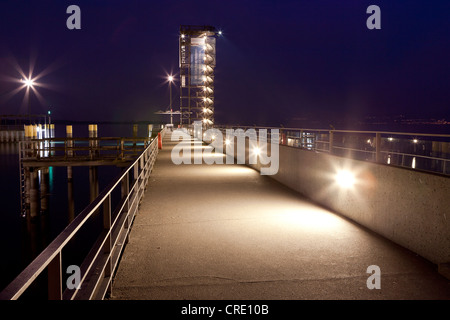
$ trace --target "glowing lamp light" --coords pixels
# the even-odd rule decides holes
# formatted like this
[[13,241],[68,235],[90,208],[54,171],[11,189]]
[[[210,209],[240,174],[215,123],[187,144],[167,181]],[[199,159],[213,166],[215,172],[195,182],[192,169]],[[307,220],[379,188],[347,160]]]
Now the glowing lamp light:
[[253,152],[255,155],[259,155],[260,154],[260,150],[259,147],[255,147],[253,148]]
[[349,171],[345,170],[341,170],[336,174],[335,179],[336,183],[343,188],[347,189],[353,187],[354,185],[356,180],[354,175]]
[[389,141],[393,141],[393,138],[391,137],[388,138]]
[[24,78],[26,79],[22,79],[22,82],[28,87],[32,87],[34,83],[34,80],[32,79],[28,79]]
[[218,31],[218,34],[221,35],[222,35],[222,31]]
[[168,76],[168,81],[171,82],[173,81],[173,76],[171,75]]
[[418,140],[417,139],[413,139],[413,143],[418,143]]
[[229,145],[230,144],[230,140],[228,139],[226,139],[225,142],[226,145]]

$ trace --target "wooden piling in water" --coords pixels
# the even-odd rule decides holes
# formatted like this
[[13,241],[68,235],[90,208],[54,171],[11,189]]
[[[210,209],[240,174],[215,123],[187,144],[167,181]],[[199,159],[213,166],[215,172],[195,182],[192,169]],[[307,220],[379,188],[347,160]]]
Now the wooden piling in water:
[[29,171],[29,190],[30,212],[30,217],[33,218],[37,217],[38,213],[38,170],[35,168],[31,168]]
[[68,221],[69,223],[73,221],[75,217],[74,201],[73,190],[73,180],[71,179],[72,180],[68,180],[67,188],[68,192]]
[[[25,203],[25,212],[26,216],[30,216],[30,191],[31,187],[30,180],[31,182],[30,175],[30,169],[27,167],[23,169],[23,174],[22,179],[24,179],[24,191],[23,199]],[[30,148],[31,145],[29,141],[31,140],[32,132],[32,126],[30,125],[24,125],[25,133],[25,137],[26,149]],[[26,151],[26,153],[27,157],[30,153],[30,150]]]
[[[133,127],[133,138],[137,138],[138,134],[138,124],[134,124]],[[133,142],[133,147],[135,148],[137,144],[136,145],[136,141]]]
[[40,184],[39,188],[40,194],[40,212],[43,213],[47,212],[48,208],[48,195],[49,175],[49,169],[47,168],[43,168],[39,170],[40,174]]
[[[92,202],[98,195],[99,190],[98,192],[99,187],[98,182],[98,168],[94,166],[90,166],[89,169],[90,196],[90,201]],[[97,153],[95,149],[98,145],[98,141],[93,139],[89,141],[90,152],[90,156],[92,160],[97,154],[95,153]],[[89,127],[89,138],[97,138],[98,136],[97,125],[95,124],[90,124]]]
[[90,200],[91,202],[95,200],[99,193],[98,173],[98,168],[95,166],[90,166],[89,169],[89,173],[90,193]]
[[[72,157],[73,155],[73,141],[71,140],[70,139],[74,137],[73,136],[72,125],[67,125],[66,128],[66,137],[69,138],[71,138],[67,140],[67,149],[66,156],[68,157]],[[68,181],[72,181],[72,166],[67,166],[67,175]]]

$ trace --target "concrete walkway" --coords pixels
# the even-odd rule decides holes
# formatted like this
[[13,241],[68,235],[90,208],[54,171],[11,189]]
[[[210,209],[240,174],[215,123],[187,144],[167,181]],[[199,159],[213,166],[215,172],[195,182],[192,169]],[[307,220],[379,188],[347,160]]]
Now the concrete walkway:
[[[170,159],[173,145],[168,134],[153,171],[147,191],[114,280],[111,299],[158,299],[162,300],[181,299],[253,300],[260,299],[450,299],[450,282],[437,273],[436,267],[414,254],[343,218],[311,203],[296,193],[252,169],[239,165],[174,165]],[[380,266],[381,273],[381,289],[368,290],[366,282],[369,276],[366,269],[372,265]]]

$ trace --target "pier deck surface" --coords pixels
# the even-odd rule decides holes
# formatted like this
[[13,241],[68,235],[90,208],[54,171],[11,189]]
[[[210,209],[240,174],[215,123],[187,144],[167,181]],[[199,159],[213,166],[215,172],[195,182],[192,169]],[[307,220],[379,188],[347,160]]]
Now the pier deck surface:
[[[168,134],[164,140],[146,192],[114,280],[111,300],[142,299],[156,300],[187,299],[247,300],[264,299],[450,299],[450,282],[437,272],[436,266],[407,250],[342,217],[320,207],[266,176],[262,176],[256,171],[243,165],[174,165],[171,160],[171,151],[174,145]],[[380,266],[381,273],[381,289],[368,290],[367,283],[369,276],[366,269],[372,265]]]

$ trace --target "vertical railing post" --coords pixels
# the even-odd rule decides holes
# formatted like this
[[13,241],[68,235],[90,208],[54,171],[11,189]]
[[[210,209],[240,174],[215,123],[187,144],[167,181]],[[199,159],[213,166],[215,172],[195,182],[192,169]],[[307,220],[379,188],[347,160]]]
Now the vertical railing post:
[[[148,171],[147,173],[147,168],[145,166],[145,162],[144,160],[145,156],[145,152],[144,155],[140,158],[139,163],[140,161],[140,168],[143,172],[144,184],[145,182],[145,181],[147,177]],[[144,187],[143,185],[142,188]]]
[[121,182],[121,192],[122,200],[123,198],[126,202],[124,206],[124,209],[127,214],[129,211],[129,201],[128,197],[129,193],[129,172],[127,172],[123,178]]
[[[103,203],[103,226],[104,230],[108,232],[108,235],[105,242],[104,246],[103,253],[108,256],[107,262],[105,268],[104,274],[105,278],[112,276],[112,263],[111,259],[112,243],[112,233],[111,226],[112,222],[111,211],[111,194],[109,194]],[[111,281],[107,289],[107,293],[111,294]]]
[[135,162],[137,163],[133,166],[134,179],[135,181],[139,180],[139,162]]
[[331,130],[329,132],[329,153],[332,154],[333,154],[334,137],[334,132],[335,131]]
[[381,133],[377,132],[376,135],[376,141],[375,145],[376,149],[376,161],[377,163],[381,163],[382,162],[381,151]]
[[300,130],[300,148],[303,148],[303,130]]
[[124,156],[124,140],[125,139],[121,138],[120,143],[120,159],[123,160]]
[[61,252],[59,252],[53,259],[48,266],[48,300],[62,300],[62,269]]

